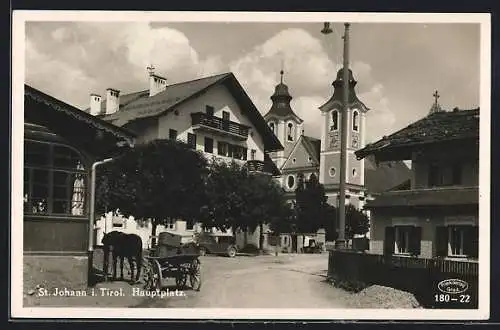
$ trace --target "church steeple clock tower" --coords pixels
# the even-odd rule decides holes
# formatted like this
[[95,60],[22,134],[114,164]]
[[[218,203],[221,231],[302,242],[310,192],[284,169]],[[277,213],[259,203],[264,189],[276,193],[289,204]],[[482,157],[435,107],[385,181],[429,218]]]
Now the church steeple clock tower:
[[268,113],[264,115],[264,119],[284,147],[284,151],[275,152],[270,154],[271,158],[279,168],[283,165],[303,131],[303,121],[292,109],[290,104],[292,97],[289,92],[288,87],[283,81],[284,72],[283,68],[280,72],[280,83],[275,86],[275,91],[271,97],[272,105]]
[[[339,176],[340,166],[340,155],[341,117],[343,113],[343,69],[340,69],[337,74],[336,79],[332,84],[334,88],[333,96],[323,105],[319,108],[323,118],[321,141],[320,170],[320,182],[325,185],[325,189],[331,193],[339,188],[340,180]],[[357,160],[354,151],[364,147],[365,135],[365,116],[368,109],[364,103],[358,99],[355,91],[356,81],[351,70],[349,70],[349,91],[348,95],[349,99],[347,116],[347,148],[346,185],[353,187],[357,187],[361,189],[364,185],[364,160]]]

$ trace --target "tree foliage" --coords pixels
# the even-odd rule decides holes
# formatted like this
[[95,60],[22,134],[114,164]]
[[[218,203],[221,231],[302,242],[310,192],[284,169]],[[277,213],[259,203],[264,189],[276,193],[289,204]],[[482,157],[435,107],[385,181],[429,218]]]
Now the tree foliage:
[[282,188],[272,180],[271,176],[249,174],[245,167],[241,166],[234,162],[229,164],[223,161],[218,161],[214,159],[210,165],[206,188],[207,204],[204,209],[203,223],[205,227],[213,227],[223,230],[232,229],[234,233],[239,230],[255,230],[258,226],[262,234],[263,224],[272,224],[276,227],[281,226],[286,220],[289,215],[289,208]]
[[[315,232],[321,228],[325,229],[327,240],[335,240],[338,236],[338,210],[335,206],[327,204],[327,199],[323,185],[319,183],[317,177],[313,174],[308,181],[305,181],[303,175],[299,173],[298,180],[298,185],[295,191],[296,202],[296,206],[295,210],[296,216],[295,226],[298,232],[308,233],[309,232]],[[350,239],[356,234],[363,235],[369,230],[369,220],[366,215],[351,204],[346,205],[345,230],[345,238]]]
[[346,220],[345,233],[346,239],[350,239],[355,235],[364,235],[368,232],[369,228],[369,220],[367,216],[362,211],[357,209],[354,205],[350,204],[346,206]]
[[155,219],[154,225],[162,223],[166,220],[181,219],[192,221],[198,218],[205,199],[205,180],[208,173],[206,160],[201,154],[190,149],[186,144],[168,140],[156,140],[149,143],[138,145],[114,161],[99,168],[98,173],[96,200],[96,210],[101,213],[119,208],[123,214],[132,215],[136,218]]
[[297,215],[296,220],[296,227],[298,232],[309,233],[315,232],[321,228],[325,228],[327,211],[328,208],[327,199],[323,185],[319,183],[317,178],[313,173],[308,180],[305,182],[303,174],[299,174],[298,179],[298,185],[295,191],[296,203],[296,208],[295,208]]

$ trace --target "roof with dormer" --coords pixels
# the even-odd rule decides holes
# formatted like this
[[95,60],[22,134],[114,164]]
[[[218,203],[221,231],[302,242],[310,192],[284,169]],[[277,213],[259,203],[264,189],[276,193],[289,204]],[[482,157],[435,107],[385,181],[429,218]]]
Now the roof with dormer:
[[275,91],[271,97],[272,105],[270,109],[263,117],[267,120],[271,118],[283,119],[284,120],[290,118],[295,119],[298,123],[302,123],[304,121],[292,110],[290,103],[293,97],[290,95],[289,90],[287,85],[283,83],[283,78],[284,70],[280,71],[281,79],[279,84],[275,86]]
[[[334,87],[334,92],[332,96],[326,103],[319,107],[320,110],[324,112],[329,111],[335,108],[340,110],[344,103],[344,99],[343,78],[344,69],[342,67],[337,73],[336,80],[332,84]],[[352,71],[349,68],[349,79],[348,102],[349,108],[357,108],[364,112],[368,111],[369,109],[363,102],[359,100],[356,94],[355,87],[357,82],[354,78]]]
[[[149,97],[149,90],[140,91],[119,96],[119,110],[113,114],[105,115],[105,99],[101,103],[101,113],[100,118],[117,126],[122,127],[131,122],[147,118],[157,117],[175,110],[178,106],[195,98],[199,97],[213,87],[222,85],[225,86],[235,99],[263,139],[266,151],[282,150],[283,147],[278,139],[269,128],[264,119],[254,104],[236,78],[233,73],[230,72],[216,75],[174,84],[167,85],[165,90],[153,96]],[[85,111],[90,113],[90,108]]]

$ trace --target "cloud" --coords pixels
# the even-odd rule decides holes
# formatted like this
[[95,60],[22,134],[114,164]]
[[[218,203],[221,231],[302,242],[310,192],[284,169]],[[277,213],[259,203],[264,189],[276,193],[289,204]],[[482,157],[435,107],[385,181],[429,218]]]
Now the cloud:
[[[342,64],[330,58],[321,41],[303,29],[293,28],[282,30],[244,54],[238,53],[232,61],[222,60],[227,55],[222,48],[220,54],[199,54],[186,35],[178,30],[164,26],[155,28],[145,22],[129,23],[78,22],[74,23],[27,23],[26,66],[26,77],[29,84],[80,108],[87,108],[90,92],[103,93],[109,86],[125,92],[147,89],[147,65],[154,64],[156,72],[167,77],[167,83],[173,83],[228,71],[234,73],[262,114],[267,113],[271,106],[270,98],[280,78],[279,73],[283,61],[285,72],[284,79],[293,98],[292,105],[294,110],[305,122],[305,133],[319,138],[322,118],[318,107],[328,100],[333,92],[332,82]],[[367,131],[369,141],[389,132],[394,122],[394,116],[383,86],[376,78],[369,63],[357,61],[351,67],[358,82],[357,89],[358,96],[371,110],[367,117]]]
[[40,52],[34,43],[28,37],[26,40],[26,82],[33,86],[43,86],[43,91],[53,95],[57,95],[62,100],[71,103],[74,99],[75,95],[81,94],[82,90],[89,89],[96,85],[96,81],[82,70],[65,62],[60,61]]
[[[342,67],[342,63],[336,63],[329,58],[326,51],[319,40],[302,29],[287,29],[278,33],[260,45],[256,46],[252,51],[230,63],[230,67],[242,84],[262,114],[266,114],[271,105],[270,97],[274,91],[274,87],[279,81],[279,72],[282,60],[285,67],[285,82],[294,98],[291,104],[293,109],[304,121],[305,134],[319,138],[321,133],[321,125],[323,118],[318,108],[330,98],[333,92],[332,82],[336,76],[336,72]],[[371,110],[367,116],[367,140],[373,140],[389,132],[395,121],[395,117],[390,108],[390,103],[384,92],[384,88],[373,75],[372,68],[368,63],[357,61],[352,64],[351,68],[358,83],[356,89],[358,96]]]
[[315,38],[304,30],[295,28],[281,31],[242,57],[230,63],[230,68],[237,76],[253,98],[256,104],[266,108],[270,106],[269,98],[279,80],[279,71],[283,62],[285,70],[285,80],[291,91],[299,95],[313,95],[323,90],[328,84],[335,66],[328,57],[319,40]]
[[[181,31],[165,27],[153,28],[147,23],[102,23],[80,22],[60,25],[49,25],[41,23],[33,23],[27,26],[26,65],[26,77],[35,87],[39,86],[56,97],[70,99],[71,103],[81,108],[86,108],[88,104],[88,95],[93,92],[102,93],[109,87],[117,88],[123,92],[147,89],[147,66],[153,64],[157,72],[167,77],[168,83],[172,83],[197,78],[201,75],[217,74],[225,68],[219,56],[210,56],[202,59]],[[53,79],[55,74],[59,79]]]

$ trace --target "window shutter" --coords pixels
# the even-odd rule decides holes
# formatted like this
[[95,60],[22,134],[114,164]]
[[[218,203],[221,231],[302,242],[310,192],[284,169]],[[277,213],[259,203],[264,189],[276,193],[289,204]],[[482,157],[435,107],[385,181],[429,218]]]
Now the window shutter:
[[395,228],[393,227],[387,227],[385,228],[384,247],[384,255],[391,255],[394,253],[395,233]]
[[444,226],[440,226],[436,227],[436,236],[435,240],[436,248],[436,255],[444,257],[448,255],[448,228]]
[[478,257],[478,240],[479,234],[478,227],[476,226],[470,226],[465,229],[464,238],[464,254],[471,257]]
[[410,254],[416,256],[420,255],[421,251],[421,246],[422,228],[420,227],[411,227],[410,234]]
[[470,256],[476,258],[478,258],[479,246],[479,228],[478,226],[474,226],[471,231],[472,233],[472,248]]

